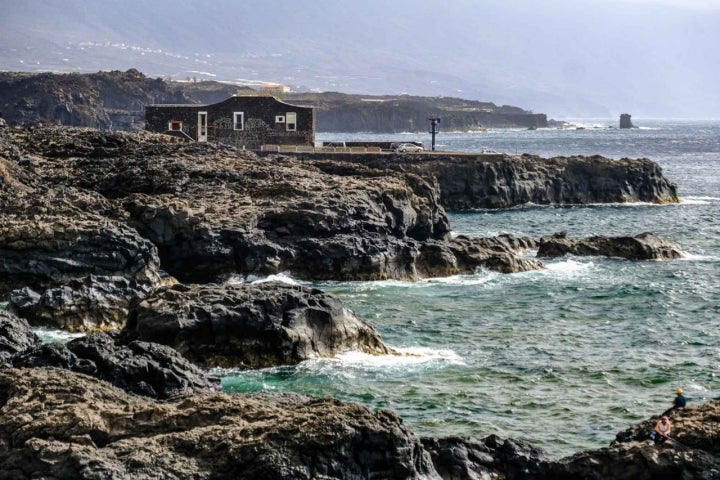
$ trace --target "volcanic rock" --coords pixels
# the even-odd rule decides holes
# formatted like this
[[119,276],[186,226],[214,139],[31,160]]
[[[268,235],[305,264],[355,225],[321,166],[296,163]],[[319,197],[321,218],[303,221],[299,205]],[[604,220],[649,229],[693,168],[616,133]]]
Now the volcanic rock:
[[633,237],[616,237],[596,236],[583,239],[568,239],[565,233],[559,233],[549,237],[540,238],[537,257],[559,257],[568,254],[583,256],[599,256],[616,257],[634,260],[665,260],[683,258],[683,252],[677,244],[660,238],[651,233],[646,232]]
[[105,478],[142,480],[215,478],[252,479],[360,479],[365,478],[440,480],[420,441],[394,414],[384,411],[373,413],[363,407],[327,398],[313,398],[290,394],[280,395],[257,394],[249,395],[204,394],[161,403],[128,394],[106,383],[89,377],[55,369],[6,369],[0,371],[0,478],[24,479],[37,478]]
[[422,438],[423,446],[430,454],[437,471],[444,480],[470,480],[490,478],[495,479],[512,479],[533,478],[545,470],[549,460],[544,452],[524,442],[510,439],[502,440],[494,434],[482,440],[476,440],[461,437],[429,438]]
[[430,175],[438,179],[441,193],[440,203],[447,209],[459,211],[483,208],[506,208],[526,204],[579,204],[645,202],[660,203],[678,203],[678,199],[675,186],[664,177],[659,166],[649,159],[623,159],[615,160],[599,156],[585,157],[556,157],[548,159],[530,155],[514,156],[500,154],[471,156],[444,157],[439,162],[432,159],[413,163],[405,167],[409,171],[425,176]]
[[[204,283],[223,280],[231,274],[262,276],[287,271],[300,278],[345,280],[407,278],[442,275],[446,272],[471,273],[477,266],[476,262],[466,264],[447,249],[441,255],[427,256],[427,244],[448,241],[450,226],[440,202],[437,180],[394,169],[377,169],[358,163],[320,159],[310,161],[279,155],[259,159],[255,154],[216,144],[179,144],[163,135],[96,132],[88,129],[45,128],[32,130],[8,129],[7,143],[17,164],[26,162],[40,185],[51,185],[53,192],[61,188],[97,195],[113,207],[100,209],[112,220],[129,226],[156,245],[164,269],[182,281]],[[506,268],[506,262],[491,261],[485,267],[501,264]]]
[[0,367],[9,367],[11,364],[11,360],[14,355],[40,345],[41,341],[33,331],[28,323],[23,319],[7,311],[0,310]]
[[152,285],[133,282],[123,277],[107,277],[92,275],[78,279],[70,279],[61,286],[47,289],[40,294],[27,287],[10,292],[8,305],[8,309],[28,320],[34,326],[47,326],[73,332],[84,332],[116,330],[123,327],[127,318],[129,307],[133,299],[147,295],[152,289]]
[[318,290],[275,282],[268,282],[255,285],[177,285],[157,290],[133,308],[123,334],[125,338],[161,343],[171,346],[193,362],[203,366],[242,367],[263,367],[294,364],[313,357],[328,357],[347,350],[356,350],[374,354],[386,354],[391,353],[373,328],[357,319],[336,297]]
[[178,352],[167,346],[153,343],[134,341],[124,345],[118,344],[109,334],[97,333],[72,340],[65,345],[55,343],[36,346],[14,356],[12,362],[14,367],[57,367],[89,375],[106,381],[129,392],[154,398],[165,399],[180,395],[218,390],[220,386],[219,379],[210,376],[180,356]]
[[[506,208],[528,204],[581,204],[646,202],[663,204],[679,202],[675,185],[670,183],[663,175],[658,164],[648,159],[612,159],[600,156],[581,156],[545,158],[527,154],[519,155],[495,154],[445,153],[441,155],[427,153],[413,155],[411,161],[400,155],[346,155],[341,157],[346,163],[361,162],[365,165],[382,170],[394,170],[416,174],[429,181],[437,182],[440,193],[440,202],[445,209],[453,211]],[[321,158],[322,154],[303,153],[298,155],[304,158]]]

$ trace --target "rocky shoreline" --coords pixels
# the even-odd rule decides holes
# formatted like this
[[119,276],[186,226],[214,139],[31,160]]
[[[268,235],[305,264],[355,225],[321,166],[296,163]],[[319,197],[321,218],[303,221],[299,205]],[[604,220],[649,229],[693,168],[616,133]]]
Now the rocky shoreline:
[[[561,233],[539,239],[511,237],[475,238],[452,235],[445,209],[504,207],[522,203],[648,201],[658,203],[678,201],[675,190],[653,162],[647,160],[490,158],[376,156],[372,158],[258,156],[226,146],[181,143],[161,135],[62,128],[0,129],[0,301],[9,303],[0,318],[0,478],[7,478],[581,478],[680,478],[665,473],[680,472],[684,478],[719,478],[696,474],[717,467],[712,434],[690,421],[678,433],[691,450],[659,450],[630,434],[610,447],[552,462],[532,446],[491,436],[485,439],[418,439],[392,412],[372,412],[357,405],[294,395],[222,395],[217,380],[202,369],[213,366],[251,368],[291,364],[348,350],[394,355],[372,328],[343,307],[337,298],[319,290],[276,283],[232,284],[227,278],[260,277],[283,272],[308,280],[414,279],[474,272],[478,267],[508,273],[544,268],[540,258],[568,254],[615,256],[634,260],[679,258],[681,247],[650,235],[570,240]],[[63,345],[42,345],[32,331],[34,325],[92,333]],[[677,414],[709,417],[718,406],[709,403]],[[537,259],[517,255],[537,248]]]

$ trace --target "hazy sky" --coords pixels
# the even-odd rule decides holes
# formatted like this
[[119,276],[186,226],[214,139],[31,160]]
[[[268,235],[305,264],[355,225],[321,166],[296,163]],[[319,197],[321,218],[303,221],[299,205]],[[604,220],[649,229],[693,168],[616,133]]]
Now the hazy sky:
[[161,0],[34,0],[30,1],[0,0],[0,69],[30,71],[91,71],[136,68],[153,77],[196,78],[232,81],[247,79],[285,83],[293,87],[367,94],[446,95],[517,106],[554,116],[615,116],[625,111],[640,116],[720,116],[720,53],[720,0],[231,0],[204,2]]

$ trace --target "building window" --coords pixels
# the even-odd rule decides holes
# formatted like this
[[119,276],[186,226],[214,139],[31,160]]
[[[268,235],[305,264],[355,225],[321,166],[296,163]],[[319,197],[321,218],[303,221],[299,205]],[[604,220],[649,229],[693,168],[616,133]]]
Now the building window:
[[285,123],[285,116],[281,115],[279,115],[275,117],[275,122],[278,123]]
[[168,126],[168,130],[174,131],[178,131],[182,130],[182,122],[177,120],[170,120]]
[[296,131],[297,129],[297,114],[294,112],[287,112],[285,117],[286,121],[286,130],[289,131]]
[[244,112],[234,112],[233,115],[233,129],[236,130],[244,130]]

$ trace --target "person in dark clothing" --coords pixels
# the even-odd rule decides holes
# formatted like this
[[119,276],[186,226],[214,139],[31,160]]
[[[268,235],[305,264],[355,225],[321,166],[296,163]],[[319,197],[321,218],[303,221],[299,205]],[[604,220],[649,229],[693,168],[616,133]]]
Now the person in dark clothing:
[[683,394],[683,390],[679,387],[676,392],[676,396],[673,402],[673,409],[682,408],[686,407],[687,401]]

